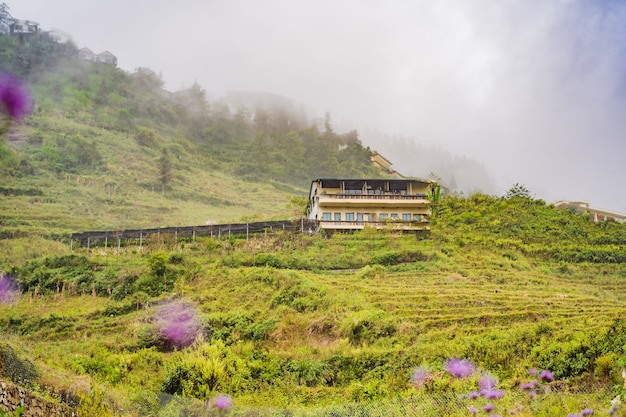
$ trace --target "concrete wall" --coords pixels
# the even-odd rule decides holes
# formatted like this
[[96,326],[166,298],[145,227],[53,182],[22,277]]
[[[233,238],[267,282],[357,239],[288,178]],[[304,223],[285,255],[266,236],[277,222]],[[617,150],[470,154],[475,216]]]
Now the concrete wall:
[[25,389],[5,380],[0,379],[0,408],[6,412],[13,413],[15,409],[20,406],[24,407],[22,417],[78,417],[78,414],[67,406],[44,399],[30,391]]

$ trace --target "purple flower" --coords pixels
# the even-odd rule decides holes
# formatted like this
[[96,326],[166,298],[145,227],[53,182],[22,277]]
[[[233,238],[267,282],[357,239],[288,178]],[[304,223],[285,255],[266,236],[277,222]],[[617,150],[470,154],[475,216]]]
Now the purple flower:
[[161,305],[157,311],[157,325],[164,339],[171,345],[178,347],[185,347],[191,345],[199,334],[201,333],[202,327],[197,317],[195,309],[191,304],[184,301],[172,301],[165,304]]
[[417,366],[419,367],[415,368],[411,375],[411,380],[416,387],[419,388],[432,379],[432,373],[426,367],[422,366]]
[[0,304],[10,304],[16,301],[19,297],[19,291],[16,283],[13,278],[8,275],[3,275],[0,271]]
[[539,378],[545,381],[552,381],[554,378],[553,373],[547,370],[542,370],[539,375]]
[[537,375],[538,373],[538,371],[536,369],[532,368],[528,370],[528,374],[531,375]]
[[619,410],[619,405],[614,405],[608,410],[608,414],[612,416],[616,414]]
[[586,408],[581,411],[581,416],[587,416],[592,415],[594,414],[594,410],[590,408]]
[[492,390],[497,386],[498,382],[497,378],[494,376],[490,374],[485,374],[480,378],[479,383],[479,387],[481,391],[484,390]]
[[534,389],[537,383],[537,381],[535,380],[531,380],[531,381],[521,384],[520,387],[521,390],[529,391]]
[[571,413],[566,416],[568,417],[582,417],[578,414],[574,413]]
[[3,113],[12,119],[19,119],[31,112],[32,104],[29,92],[25,85],[14,75],[6,73],[0,73],[0,112]]
[[487,399],[492,400],[494,399],[498,399],[504,396],[504,391],[498,390],[481,390],[481,395]]
[[471,361],[464,359],[454,358],[448,360],[445,365],[446,371],[452,375],[457,378],[461,378],[466,377],[472,374],[475,369],[475,365]]
[[469,407],[468,408],[469,412],[473,414],[477,414],[478,413],[478,409],[476,407],[472,406],[471,406]]
[[493,411],[495,407],[493,403],[489,403],[483,407],[483,411],[488,413],[489,412]]
[[536,397],[537,393],[535,391],[531,391],[530,390],[529,395],[531,399]]
[[471,391],[468,395],[469,398],[473,400],[479,397],[479,392],[475,391]]
[[232,407],[233,401],[231,397],[227,395],[223,394],[219,394],[215,399],[215,405],[218,409],[222,410],[223,409],[229,409]]

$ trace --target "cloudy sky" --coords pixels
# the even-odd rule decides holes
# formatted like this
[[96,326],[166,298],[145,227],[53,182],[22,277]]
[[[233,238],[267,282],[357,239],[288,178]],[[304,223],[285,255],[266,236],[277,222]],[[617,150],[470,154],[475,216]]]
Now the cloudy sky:
[[[281,94],[309,106],[311,117],[329,112],[335,122],[364,131],[373,129],[398,135],[482,162],[497,182],[500,195],[515,182],[524,184],[540,199],[588,200],[594,205],[626,213],[626,2],[619,0],[477,0],[180,0],[172,3],[159,0],[5,0],[13,17],[38,21],[45,30],[56,29],[69,33],[79,47],[87,46],[95,52],[110,51],[118,57],[119,68],[130,71],[143,66],[162,74],[169,90],[177,90],[198,82],[213,100],[232,90],[266,91]],[[385,145],[362,134],[362,141],[385,154]]]

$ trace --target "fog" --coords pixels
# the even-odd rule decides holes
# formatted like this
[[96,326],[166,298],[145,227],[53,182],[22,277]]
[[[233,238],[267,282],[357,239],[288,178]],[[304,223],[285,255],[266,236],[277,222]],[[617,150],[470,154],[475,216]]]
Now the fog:
[[[143,66],[162,74],[169,90],[178,90],[197,82],[207,91],[209,99],[216,99],[231,91],[264,91],[282,95],[307,106],[310,118],[329,112],[337,126],[359,131],[362,142],[386,156],[405,174],[427,176],[431,169],[417,154],[428,149],[450,155],[452,161],[474,160],[479,172],[470,187],[501,195],[515,183],[524,184],[536,197],[551,201],[559,199],[586,200],[595,206],[626,212],[625,124],[626,70],[626,2],[579,0],[439,0],[376,1],[360,0],[272,0],[192,1],[165,2],[160,0],[18,0],[6,1],[14,18],[36,20],[45,30],[56,29],[69,33],[79,47],[87,46],[97,53],[108,50],[118,57],[118,67],[130,71]],[[457,184],[472,177],[463,170]]]

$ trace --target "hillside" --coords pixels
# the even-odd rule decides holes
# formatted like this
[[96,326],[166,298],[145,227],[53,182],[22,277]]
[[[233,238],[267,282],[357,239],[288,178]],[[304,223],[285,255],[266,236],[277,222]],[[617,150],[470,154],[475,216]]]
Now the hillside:
[[214,222],[285,218],[294,214],[286,207],[291,197],[306,194],[311,179],[321,176],[384,176],[370,164],[371,151],[361,145],[356,132],[335,133],[329,116],[321,130],[286,103],[269,107],[250,108],[218,101],[209,103],[205,92],[196,84],[184,91],[170,92],[164,90],[160,76],[150,69],[140,68],[130,74],[112,66],[79,60],[73,44],[58,44],[42,34],[23,41],[4,35],[0,39],[0,70],[11,71],[26,80],[31,87],[35,103],[34,113],[12,129],[0,145],[0,175],[2,179],[0,217],[4,236],[61,235],[80,230],[204,224]]
[[[270,234],[246,240],[245,235],[220,241],[204,237],[181,243],[166,237],[139,248],[80,250],[37,259],[10,267],[24,293],[17,303],[0,307],[0,327],[19,356],[34,362],[40,373],[30,383],[78,395],[86,405],[97,403],[118,415],[167,415],[177,409],[200,406],[191,399],[206,400],[222,392],[234,397],[237,412],[276,413],[279,408],[325,413],[333,407],[341,407],[336,415],[352,415],[345,404],[375,404],[380,413],[393,416],[388,400],[429,404],[430,415],[442,415],[436,400],[470,391],[476,379],[463,384],[440,375],[426,391],[411,386],[410,375],[418,365],[440,371],[446,358],[465,357],[496,376],[507,395],[498,403],[500,408],[522,407],[528,415],[563,415],[590,406],[602,411],[621,386],[620,365],[624,359],[626,292],[626,270],[624,264],[625,225],[614,223],[593,224],[583,217],[525,198],[502,199],[477,194],[469,198],[447,198],[439,205],[431,239],[419,240],[412,235],[398,236],[372,230],[329,238],[286,233]],[[556,380],[550,387],[560,393],[555,397],[540,391],[541,402],[530,402],[517,394],[529,368],[551,370]],[[452,415],[466,415],[467,398],[447,410]],[[157,405],[164,394],[178,400]],[[81,391],[92,383],[91,395]]]

